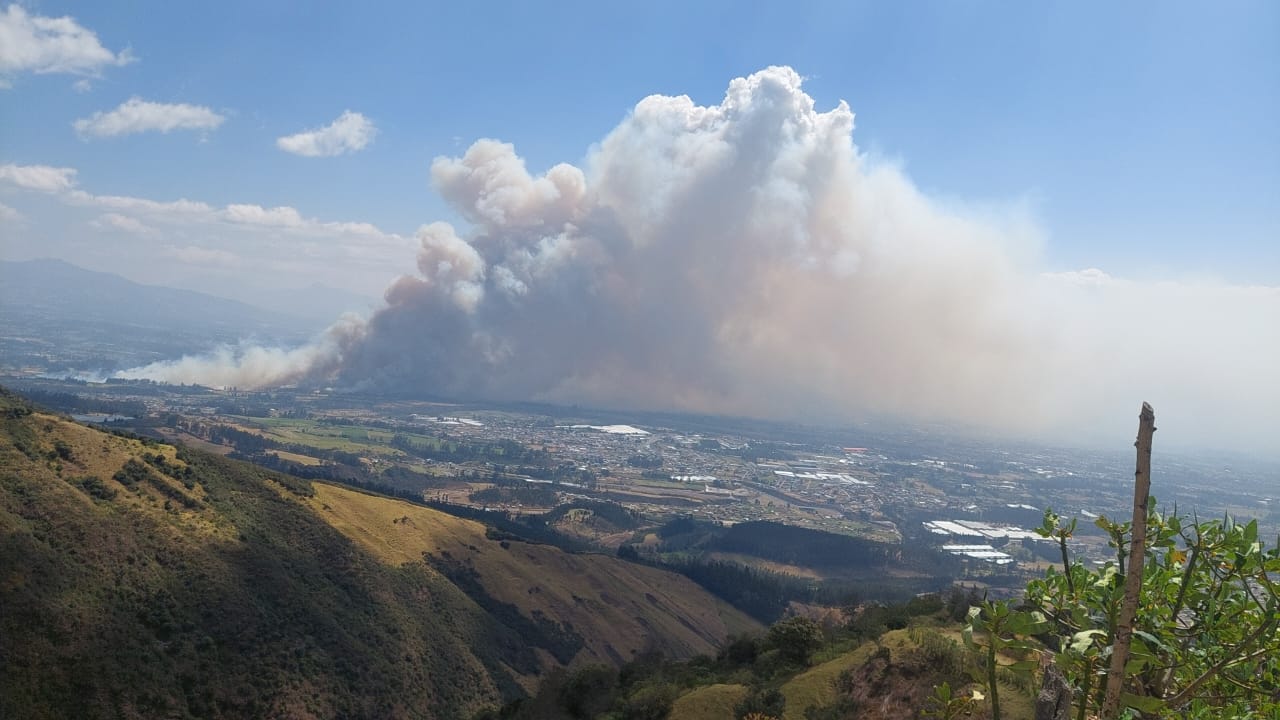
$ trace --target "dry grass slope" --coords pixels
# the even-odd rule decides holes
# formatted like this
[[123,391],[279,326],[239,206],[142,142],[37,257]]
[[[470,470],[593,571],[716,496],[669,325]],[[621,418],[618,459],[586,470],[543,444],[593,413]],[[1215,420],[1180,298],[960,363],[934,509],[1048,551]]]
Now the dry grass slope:
[[685,577],[600,554],[569,554],[551,546],[487,539],[484,525],[427,508],[318,482],[310,504],[325,521],[387,563],[398,566],[422,564],[424,552],[473,567],[486,592],[498,600],[515,606],[527,617],[539,613],[578,632],[586,643],[576,660],[618,663],[651,648],[679,658],[713,651],[730,634],[760,630],[758,623],[717,599]]
[[495,621],[453,584],[421,564],[392,567],[320,520],[305,500],[312,488],[299,480],[203,453],[114,436],[59,417],[35,412],[0,387],[0,699],[0,718],[102,717],[327,717],[466,718],[478,709],[515,696],[542,664],[517,633]]

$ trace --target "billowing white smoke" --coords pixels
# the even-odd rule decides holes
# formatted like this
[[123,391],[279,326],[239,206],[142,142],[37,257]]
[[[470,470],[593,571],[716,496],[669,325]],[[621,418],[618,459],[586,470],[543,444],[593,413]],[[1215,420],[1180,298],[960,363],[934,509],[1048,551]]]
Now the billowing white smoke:
[[365,341],[347,350],[341,379],[413,392],[590,402],[614,405],[793,415],[805,408],[844,414],[881,410],[958,413],[974,405],[1002,407],[1024,392],[1028,326],[1008,300],[1020,284],[1006,248],[1031,239],[937,210],[892,168],[866,169],[852,144],[853,115],[844,104],[826,113],[816,112],[795,71],[773,68],[733,82],[722,105],[701,108],[686,97],[649,97],[591,153],[586,171],[561,164],[532,178],[510,145],[482,139],[460,158],[436,160],[431,171],[437,189],[473,226],[465,238],[442,222],[421,229],[420,277],[404,278],[386,294],[389,307],[371,321]]
[[[1041,276],[1031,266],[1040,241],[1032,223],[941,208],[924,196],[895,167],[869,163],[852,145],[853,115],[845,104],[819,113],[790,68],[771,68],[732,82],[721,105],[701,108],[686,97],[649,96],[591,152],[584,170],[564,163],[534,178],[509,144],[479,140],[460,158],[437,158],[431,169],[436,188],[472,226],[463,233],[442,222],[420,229],[419,275],[402,277],[386,292],[386,306],[362,327],[340,329],[325,345],[289,355],[246,354],[236,363],[182,361],[183,378],[246,388],[310,376],[344,386],[433,395],[542,400],[792,417],[854,418],[885,413],[1035,430],[1097,416],[1099,403],[1120,399],[1125,425],[1143,396],[1125,389],[1141,366],[1107,372],[1106,358],[1124,353],[1123,344],[1157,338],[1162,353],[1174,347],[1166,338],[1118,323],[1106,298],[1127,296],[1115,282],[1080,283],[1093,277]],[[175,367],[152,367],[135,375],[174,378]],[[1166,374],[1174,384],[1187,365],[1174,361]],[[1263,301],[1264,315],[1280,307],[1274,292]],[[1257,349],[1275,358],[1276,339]],[[1206,348],[1216,363],[1228,354]],[[1275,407],[1280,391],[1265,390]]]
[[270,348],[251,345],[221,347],[208,355],[186,356],[176,361],[160,361],[115,373],[114,377],[125,379],[146,379],[175,384],[196,384],[221,388],[255,389],[284,385],[331,374],[341,357],[341,347],[357,342],[363,332],[363,321],[356,315],[347,315],[341,318],[320,337],[309,344],[293,348]]

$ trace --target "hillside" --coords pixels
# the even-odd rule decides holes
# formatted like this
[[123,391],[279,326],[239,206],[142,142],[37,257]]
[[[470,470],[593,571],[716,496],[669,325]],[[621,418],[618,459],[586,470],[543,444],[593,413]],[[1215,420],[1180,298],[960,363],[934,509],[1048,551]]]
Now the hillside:
[[235,344],[251,338],[275,344],[299,342],[325,326],[320,323],[199,292],[135,283],[118,275],[87,270],[59,260],[36,260],[20,262],[0,262],[0,360],[16,365],[48,365],[51,360],[85,370],[112,370],[187,353],[206,351],[219,344]]
[[483,526],[405,503],[296,479],[208,454],[109,434],[37,411],[0,389],[0,629],[0,717],[464,717],[483,706],[518,697],[559,661],[622,660],[655,647],[677,656],[710,651],[728,632],[757,626],[681,577],[603,556],[569,556],[551,547],[487,538]]
[[552,546],[500,539],[478,522],[457,518],[438,511],[319,482],[310,503],[332,525],[380,559],[397,566],[419,564],[426,555],[431,566],[452,579],[479,602],[515,606],[523,616],[552,618],[581,639],[581,654],[573,659],[620,664],[647,650],[657,650],[668,656],[683,657],[713,652],[726,636],[759,629],[759,625],[723,602],[710,599],[700,587],[683,576],[599,554],[568,554]]
[[[848,625],[823,628],[799,617],[775,625],[764,638],[738,638],[717,655],[680,663],[642,658],[614,674],[599,668],[584,668],[565,677],[551,678],[531,700],[513,703],[486,715],[486,720],[571,720],[577,718],[667,718],[671,720],[739,720],[746,718],[781,720],[892,720],[933,716],[926,712],[943,710],[934,688],[946,682],[957,699],[941,717],[990,718],[990,708],[980,699],[982,687],[970,677],[981,661],[960,643],[955,611],[966,600],[962,595],[946,602],[936,596],[890,607],[868,607]],[[999,680],[1004,720],[1030,720],[1033,716],[1032,683],[1002,669]],[[1000,656],[1000,665],[1012,663],[1014,658]],[[905,627],[886,629],[885,620]]]
[[295,317],[274,312],[233,300],[194,291],[137,283],[111,273],[91,271],[59,260],[33,260],[21,262],[0,261],[0,277],[4,278],[0,298],[9,313],[43,313],[56,318],[74,318],[84,322],[108,322],[157,328],[197,324],[200,329],[241,334],[304,330],[304,324]]

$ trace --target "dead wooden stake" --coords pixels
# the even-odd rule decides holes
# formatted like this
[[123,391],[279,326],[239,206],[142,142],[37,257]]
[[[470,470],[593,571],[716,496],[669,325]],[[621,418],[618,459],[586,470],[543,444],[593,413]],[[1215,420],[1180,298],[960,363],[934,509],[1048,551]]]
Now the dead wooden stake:
[[1150,490],[1150,472],[1153,434],[1155,430],[1154,410],[1144,401],[1139,418],[1139,429],[1135,445],[1137,449],[1131,543],[1123,601],[1117,623],[1101,716],[1102,720],[1112,720],[1118,716],[1125,677],[1125,668],[1129,659],[1134,620],[1139,600],[1144,566],[1147,515]]

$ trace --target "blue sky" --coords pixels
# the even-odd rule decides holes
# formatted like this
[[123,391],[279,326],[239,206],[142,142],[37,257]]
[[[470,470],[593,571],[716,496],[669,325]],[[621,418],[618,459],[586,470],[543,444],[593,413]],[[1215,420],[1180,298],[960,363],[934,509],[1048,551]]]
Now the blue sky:
[[[651,344],[737,331],[747,339],[798,333],[796,317],[852,318],[844,340],[798,335],[843,359],[884,315],[906,327],[932,327],[939,312],[959,318],[928,336],[892,331],[877,338],[904,353],[855,379],[838,367],[799,366],[701,367],[713,389],[784,373],[827,378],[865,406],[893,414],[970,418],[991,377],[1035,380],[1045,361],[1027,348],[1050,347],[1055,365],[1041,414],[1069,417],[1073,429],[1093,427],[1120,395],[1176,396],[1189,423],[1219,429],[1215,444],[1243,443],[1214,419],[1230,413],[1262,431],[1280,424],[1280,298],[1280,5],[1268,2],[1189,3],[841,2],[284,3],[30,2],[0,9],[0,258],[57,257],[145,282],[178,285],[282,308],[294,287],[331,286],[334,305],[379,297],[393,279],[408,272],[440,295],[419,319],[431,329],[442,306],[511,339],[532,322],[511,304],[522,292],[552,305],[572,296],[572,281],[629,255],[563,274],[550,264],[591,248],[648,250],[653,227],[665,227],[719,259],[748,251],[770,259],[799,227],[806,254],[784,257],[795,298],[739,297],[764,304],[750,320],[704,308],[705,326],[640,328]],[[709,197],[748,216],[795,220],[739,244],[710,218],[641,216],[717,147],[690,117],[712,113],[723,131],[754,117],[781,123],[734,151],[775,161],[806,147],[801,192],[841,198],[848,216],[787,216],[793,195],[769,195],[779,178],[763,176],[754,190],[704,188]],[[661,403],[661,379],[588,362],[586,371],[527,397],[638,404],[591,392],[626,385]],[[880,261],[905,273],[863,309],[832,306],[831,297],[875,287],[857,272]],[[822,153],[843,157],[841,138],[791,133],[796,126],[845,128],[844,101],[857,117],[845,174],[824,175]],[[597,278],[630,278],[632,300],[671,280],[619,263]],[[765,412],[668,389],[689,410]],[[1161,365],[1156,379],[1143,359],[1113,360],[1116,346],[1140,342]],[[934,379],[950,403],[916,403],[920,379]],[[1012,384],[992,425],[1024,411]],[[1154,306],[1171,308],[1148,329],[1134,330],[1131,319]],[[918,365],[906,379],[890,375],[920,358],[922,346],[946,363]],[[583,230],[603,209],[633,223]],[[647,95],[689,96],[690,108],[668,99],[632,113]],[[950,393],[957,366],[975,368],[965,391]],[[773,115],[768,103],[786,101],[794,112]],[[513,144],[514,150],[474,143],[484,137]],[[810,398],[831,396],[830,387],[812,387]],[[573,207],[546,204],[549,191]],[[576,168],[541,177],[560,162]],[[744,348],[719,347],[727,359]],[[725,88],[746,92],[731,103]]]
[[[418,3],[336,4],[236,2],[205,4],[157,2],[86,3],[39,2],[26,5],[30,15],[71,16],[112,51],[130,48],[137,62],[103,69],[87,92],[75,92],[70,75],[13,73],[0,110],[0,155],[5,162],[75,167],[82,187],[111,194],[294,206],[307,217],[371,222],[388,231],[409,234],[420,224],[450,214],[427,184],[431,158],[457,153],[481,136],[511,141],[535,172],[563,161],[577,162],[648,93],[687,94],[702,105],[718,102],[728,80],[774,64],[790,65],[807,78],[805,89],[824,110],[844,98],[858,116],[854,141],[862,150],[900,162],[923,191],[969,203],[1027,203],[1046,231],[1045,262],[1053,270],[1096,266],[1117,274],[1210,274],[1238,282],[1271,283],[1280,273],[1280,7],[1272,3],[629,3]],[[90,141],[77,139],[71,122],[132,98],[205,106],[228,117],[215,132],[151,133]],[[361,152],[337,158],[299,158],[275,149],[276,137],[328,124],[346,108],[362,113],[378,126],[377,140]]]

